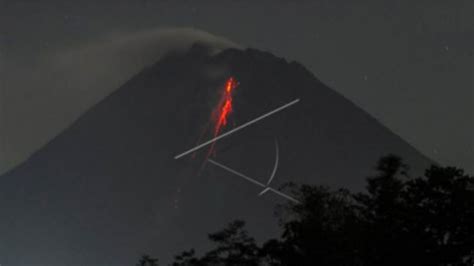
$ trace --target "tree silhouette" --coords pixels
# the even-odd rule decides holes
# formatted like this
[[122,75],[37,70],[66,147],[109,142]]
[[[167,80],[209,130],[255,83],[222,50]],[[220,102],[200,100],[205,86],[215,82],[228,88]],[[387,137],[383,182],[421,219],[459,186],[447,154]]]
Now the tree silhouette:
[[361,214],[361,221],[365,224],[363,233],[367,246],[366,255],[363,259],[366,265],[398,265],[402,264],[421,265],[464,265],[473,260],[472,253],[474,249],[474,193],[467,188],[474,183],[474,179],[464,174],[462,170],[451,167],[432,166],[426,171],[424,176],[413,179],[408,177],[405,172],[406,168],[397,156],[389,156],[381,159],[378,165],[379,175],[368,179],[367,194],[360,193],[354,196]]
[[176,266],[202,266],[206,265],[204,260],[195,256],[195,250],[193,249],[189,251],[184,251],[180,254],[176,256],[175,257],[175,262],[171,265]]
[[474,192],[468,188],[474,184],[473,177],[464,174],[463,170],[452,167],[445,167],[433,166],[425,172],[425,178],[418,178],[407,182],[407,187],[403,194],[403,198],[408,206],[407,211],[407,219],[404,220],[407,233],[412,236],[410,246],[417,246],[420,260],[426,261],[439,262],[443,265],[474,265]]
[[374,176],[367,178],[367,190],[360,193],[352,193],[346,189],[332,190],[326,187],[305,185],[297,186],[293,185],[294,197],[299,198],[300,204],[289,203],[283,207],[280,216],[282,227],[282,235],[278,238],[268,240],[260,247],[244,228],[244,221],[234,221],[222,230],[209,236],[215,247],[198,258],[193,250],[184,252],[177,256],[173,266],[232,265],[304,266],[309,265],[436,265],[474,265],[474,177],[466,175],[463,170],[453,167],[430,166],[422,177],[412,178],[408,175],[408,167],[396,155],[389,155],[380,159],[376,167],[377,172]]
[[260,260],[259,249],[253,238],[249,237],[247,232],[244,228],[245,222],[240,220],[236,220],[220,231],[209,235],[209,239],[216,244],[216,248],[209,251],[201,258],[196,258],[194,250],[184,252],[176,257],[176,261],[172,266],[186,266],[209,265],[229,265],[236,266],[241,265],[256,266],[260,265]]
[[407,246],[407,240],[412,237],[406,229],[404,221],[407,217],[407,205],[403,198],[403,194],[406,184],[403,180],[407,178],[406,172],[407,168],[398,156],[390,155],[380,159],[376,168],[378,172],[376,176],[367,178],[367,192],[354,195],[355,203],[355,208],[359,211],[360,228],[364,241],[364,249],[361,260],[368,265],[401,265],[408,256],[413,261],[413,257],[408,255],[413,250]]
[[137,266],[158,266],[158,259],[155,259],[146,254],[144,256],[143,254],[139,261],[136,265]]
[[354,230],[357,224],[356,213],[353,209],[350,193],[346,190],[340,190],[333,192],[324,187],[302,185],[297,195],[302,204],[291,204],[287,210],[291,213],[289,221],[284,222],[282,240],[269,241],[263,246],[262,251],[266,256],[272,258],[273,265],[346,265],[348,259],[352,260],[356,252],[353,248],[358,238],[354,234],[358,234],[358,230]]

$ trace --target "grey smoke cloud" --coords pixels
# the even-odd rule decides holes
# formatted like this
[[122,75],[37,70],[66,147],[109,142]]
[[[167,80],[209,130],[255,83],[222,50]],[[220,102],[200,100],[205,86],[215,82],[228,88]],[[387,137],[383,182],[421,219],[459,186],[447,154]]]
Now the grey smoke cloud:
[[198,42],[211,45],[213,53],[228,47],[240,47],[229,40],[214,36],[206,32],[187,28],[164,28],[135,32],[117,32],[108,34],[98,41],[84,43],[41,56],[33,64],[23,64],[19,62],[8,62],[1,61],[1,81],[0,142],[0,173],[5,172],[26,159],[33,152],[45,144],[75,120],[86,110],[105,97],[145,67],[154,63],[167,53],[171,51],[185,51],[194,43]]

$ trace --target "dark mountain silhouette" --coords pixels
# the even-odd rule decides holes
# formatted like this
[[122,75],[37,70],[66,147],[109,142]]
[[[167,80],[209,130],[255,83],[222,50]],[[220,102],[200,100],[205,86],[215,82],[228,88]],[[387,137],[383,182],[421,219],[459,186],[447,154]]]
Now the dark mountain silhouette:
[[202,164],[208,149],[175,161],[174,156],[196,145],[201,137],[201,141],[211,138],[211,134],[203,134],[226,79],[233,75],[240,83],[234,93],[234,111],[224,132],[297,98],[302,99],[299,103],[228,137],[217,143],[214,159],[265,183],[272,170],[275,154],[274,139],[279,143],[280,163],[272,187],[276,188],[287,182],[342,186],[361,191],[377,159],[388,152],[401,155],[408,164],[416,167],[412,173],[425,168],[431,161],[384,127],[368,114],[318,80],[300,64],[286,61],[271,54],[251,49],[243,50],[229,49],[215,55],[209,55],[204,46],[196,45],[187,54],[171,54],[140,73],[81,117],[68,129],[35,154],[25,163],[0,178],[0,263],[7,265],[131,265],[136,256],[145,252],[155,254],[165,263],[177,252],[191,247],[206,248],[206,234],[234,219],[245,219],[249,232],[259,240],[279,234],[273,215],[274,205],[285,200],[272,193],[257,197],[261,189],[211,164]]

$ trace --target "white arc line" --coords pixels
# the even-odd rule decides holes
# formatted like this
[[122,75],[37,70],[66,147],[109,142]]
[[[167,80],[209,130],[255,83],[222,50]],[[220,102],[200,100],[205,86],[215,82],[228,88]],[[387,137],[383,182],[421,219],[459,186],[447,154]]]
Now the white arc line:
[[294,198],[285,194],[285,193],[279,191],[267,186],[260,182],[256,180],[241,173],[230,168],[211,159],[208,159],[209,162],[217,166],[234,174],[245,179],[246,180],[258,186],[265,188],[262,192],[259,193],[259,196],[263,195],[265,192],[270,191],[274,192],[274,193],[283,197],[289,200],[299,204],[300,202]]
[[279,161],[279,148],[277,139],[275,137],[275,146],[276,150],[275,161],[274,167],[272,171],[271,175],[266,185],[269,186],[275,175],[278,167]]
[[216,141],[238,131],[267,117],[278,112],[291,106],[299,102],[300,100],[301,99],[296,99],[265,114],[258,117],[239,126],[220,135],[201,144],[174,157],[174,159],[178,159],[184,156],[204,147],[211,144]]

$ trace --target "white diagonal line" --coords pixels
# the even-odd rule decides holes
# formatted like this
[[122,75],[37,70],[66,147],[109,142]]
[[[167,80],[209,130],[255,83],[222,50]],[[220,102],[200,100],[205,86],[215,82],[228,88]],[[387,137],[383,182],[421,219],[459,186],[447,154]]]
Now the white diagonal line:
[[216,141],[244,128],[261,120],[293,105],[299,102],[300,100],[301,99],[297,99],[284,105],[256,118],[241,125],[220,135],[201,144],[174,157],[174,159],[178,159],[184,156],[204,147],[211,144]]
[[257,195],[260,196],[261,196],[271,189],[272,188],[268,187],[266,188]]
[[299,204],[301,202],[299,201],[294,198],[290,196],[272,188],[270,188],[270,192],[271,191],[287,199]]
[[258,195],[262,195],[269,190],[287,199],[296,203],[300,203],[300,202],[292,197],[287,195],[284,193],[269,187],[260,182],[241,173],[230,168],[211,159],[208,159],[209,162],[217,166],[234,174],[245,179],[250,182],[261,187],[266,188]]
[[228,167],[217,162],[211,159],[208,159],[209,162],[230,172],[245,179],[250,182],[252,182],[252,183],[265,188],[266,186],[262,183],[247,176]]

